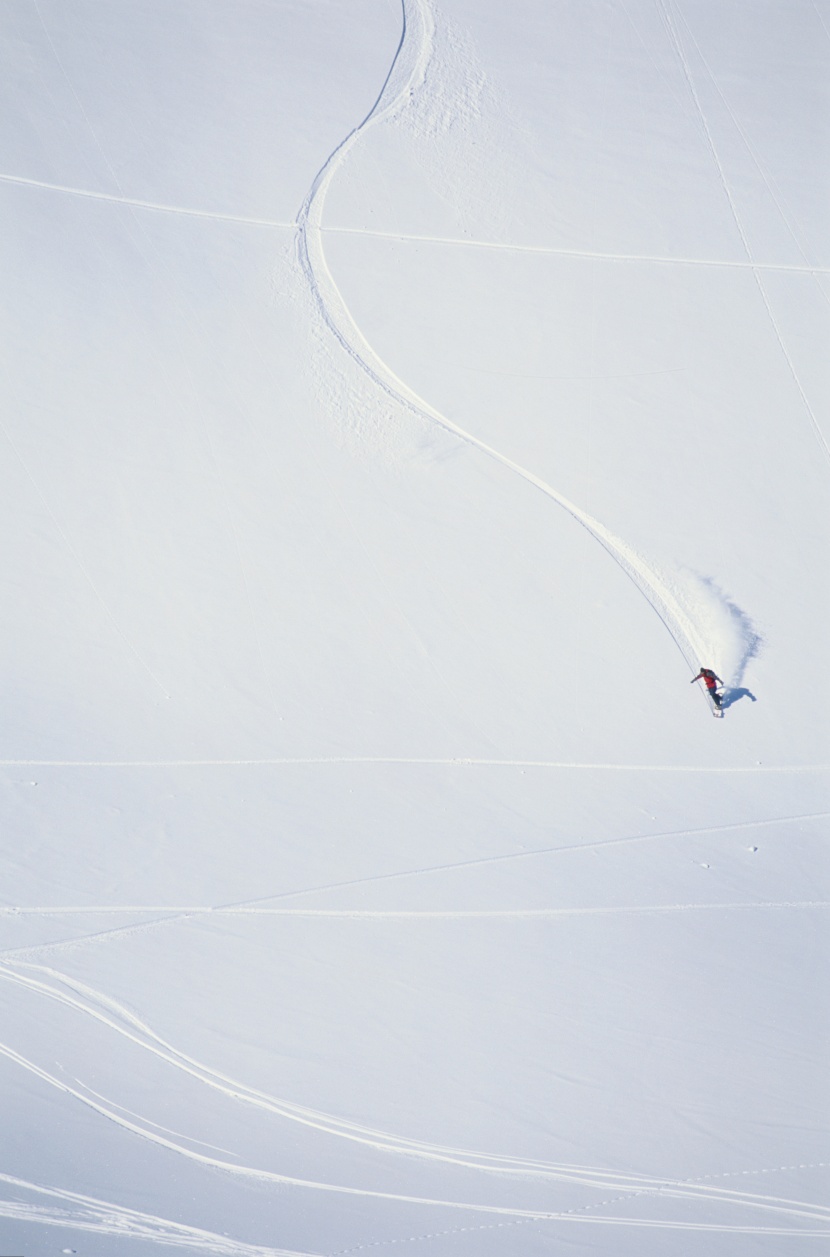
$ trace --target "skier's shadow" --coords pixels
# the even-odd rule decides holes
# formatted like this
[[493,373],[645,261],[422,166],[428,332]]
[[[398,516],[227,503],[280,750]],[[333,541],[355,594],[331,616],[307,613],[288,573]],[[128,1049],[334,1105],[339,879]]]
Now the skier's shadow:
[[748,698],[753,702],[757,701],[756,696],[748,689],[744,687],[732,687],[726,689],[722,697],[721,708],[725,709],[744,698]]

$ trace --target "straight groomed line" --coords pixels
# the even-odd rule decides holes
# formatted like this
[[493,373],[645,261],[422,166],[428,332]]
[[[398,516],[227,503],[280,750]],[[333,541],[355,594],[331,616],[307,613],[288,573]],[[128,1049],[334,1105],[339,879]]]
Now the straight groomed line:
[[[573,249],[560,247],[402,233],[369,228],[321,226],[320,230],[325,233],[354,235],[406,242],[556,256],[566,258],[601,260],[616,262],[642,262],[663,265],[697,266],[716,268],[790,272],[808,274],[830,274],[829,267],[658,255],[627,254]],[[15,175],[0,173],[0,182],[8,184],[32,188],[95,201],[118,204],[154,212],[283,230],[297,230],[297,221],[284,221],[174,205],[66,185]]]
[[[561,917],[670,914],[681,912],[742,911],[774,911],[830,908],[830,901],[785,901],[681,903],[659,905],[631,905],[592,907],[571,907],[524,909],[363,909],[357,908],[317,909],[250,906],[214,907],[207,905],[148,905],[41,907],[0,907],[0,916],[37,915],[42,916],[163,913],[214,916],[256,916],[369,920],[425,919],[470,920],[481,919],[549,919]],[[62,940],[68,944],[78,940]]]
[[287,222],[172,205],[64,185],[18,176],[0,173],[0,182],[50,191],[81,198],[124,205],[130,207],[170,214],[209,219],[254,226],[294,230],[298,224],[294,222]]
[[615,763],[493,759],[461,757],[445,758],[417,757],[322,756],[318,757],[287,757],[223,759],[115,760],[1,759],[0,768],[102,768],[107,769],[142,768],[259,767],[284,766],[319,766],[330,765],[471,767],[574,770],[597,770],[618,772],[701,773],[730,774],[827,772],[830,768],[828,764],[729,766],[628,764]]
[[631,254],[576,249],[543,245],[519,244],[464,238],[444,237],[386,231],[379,229],[320,225],[320,230],[325,234],[357,235],[404,242],[458,246],[473,248],[618,262],[643,262],[666,265],[698,266],[716,268],[792,272],[810,274],[830,273],[830,268],[820,266],[796,265],[781,263],[699,258],[679,256]]

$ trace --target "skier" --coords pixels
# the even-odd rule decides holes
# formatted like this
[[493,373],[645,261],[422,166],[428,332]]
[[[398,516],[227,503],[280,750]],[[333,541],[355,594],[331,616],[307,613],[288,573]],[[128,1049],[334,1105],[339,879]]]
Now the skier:
[[701,667],[700,672],[693,678],[692,683],[702,679],[704,681],[709,694],[716,707],[720,709],[722,705],[722,696],[717,693],[717,685],[723,686],[724,682],[717,675],[714,671],[708,668]]

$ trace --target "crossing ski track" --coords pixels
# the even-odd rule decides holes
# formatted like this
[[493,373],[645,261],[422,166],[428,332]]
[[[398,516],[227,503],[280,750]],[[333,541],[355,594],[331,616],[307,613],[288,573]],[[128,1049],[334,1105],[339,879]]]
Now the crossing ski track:
[[[31,905],[0,905],[0,918],[37,917],[45,919],[78,916],[154,916],[150,922],[136,922],[52,941],[0,949],[0,959],[23,959],[71,949],[79,944],[143,933],[193,917],[261,915],[311,916],[327,914],[308,912],[282,912],[273,909],[275,904],[336,890],[353,889],[371,884],[432,876],[502,863],[591,852],[612,846],[638,844],[758,829],[766,826],[809,823],[826,819],[830,813],[821,812],[759,819],[733,824],[620,836],[586,843],[511,852],[471,860],[394,872],[308,887],[285,893],[261,896],[257,899],[210,905],[141,904]],[[531,912],[490,910],[486,915],[497,917],[590,915],[613,912],[619,915],[676,912],[683,911],[820,909],[829,905],[821,900],[677,904],[618,906],[610,909],[538,910]],[[439,915],[434,913],[404,913],[352,911],[346,909],[329,915],[358,919],[364,917],[386,919],[403,916]],[[440,916],[461,918],[475,916],[473,912],[457,913],[447,910]]]
[[[778,272],[820,276],[830,275],[830,267],[811,264],[806,258],[803,264],[659,254],[625,253],[579,249],[547,245],[479,239],[468,236],[446,236],[327,224],[320,224],[320,230],[328,235],[350,235],[410,243],[539,255],[623,263],[651,263],[655,265]],[[154,212],[296,233],[300,225],[298,220],[282,220],[161,202],[0,172],[0,183]],[[631,376],[669,373],[662,372],[631,372]],[[527,378],[561,378],[544,376]]]
[[[711,902],[548,909],[424,909],[420,910],[320,909],[283,909],[236,907],[227,908],[198,905],[140,906],[102,910],[101,915],[153,915],[153,920],[136,922],[61,939],[0,950],[0,960],[19,962],[38,956],[70,951],[82,944],[95,943],[145,934],[159,928],[198,918],[259,917],[368,921],[469,920],[549,920],[603,916],[659,916],[698,912],[747,911],[769,912],[823,910],[830,908],[830,901],[820,900],[762,901]],[[16,916],[57,917],[75,915],[77,910],[12,910],[2,915]],[[83,911],[88,915],[97,916],[95,907]]]
[[[544,1206],[536,1209],[418,1196],[293,1177],[271,1170],[211,1156],[162,1135],[160,1126],[142,1118],[131,1121],[124,1107],[105,1100],[77,1079],[77,1087],[5,1044],[0,1044],[0,1054],[52,1087],[76,1099],[116,1125],[184,1157],[238,1176],[316,1191],[515,1218],[762,1235],[830,1236],[830,1207],[762,1193],[740,1191],[716,1185],[713,1178],[676,1180],[606,1170],[600,1167],[547,1162],[472,1151],[393,1135],[277,1098],[207,1066],[171,1045],[135,1014],[104,993],[47,966],[28,964],[0,965],[0,978],[71,1009],[221,1094],[282,1119],[383,1152],[447,1164],[486,1174],[548,1180],[640,1197],[650,1195],[665,1200],[689,1200],[772,1214],[777,1218],[826,1223],[824,1227],[686,1222],[678,1219],[595,1216],[583,1209],[557,1210]],[[746,1175],[771,1172],[752,1168],[739,1172]],[[251,1247],[250,1252],[285,1252]]]

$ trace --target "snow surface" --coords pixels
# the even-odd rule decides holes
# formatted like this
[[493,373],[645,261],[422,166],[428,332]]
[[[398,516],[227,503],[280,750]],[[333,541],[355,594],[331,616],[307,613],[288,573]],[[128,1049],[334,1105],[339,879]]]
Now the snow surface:
[[[830,464],[830,234],[827,229],[830,11],[826,0],[303,0],[6,0],[0,48],[3,341],[2,861],[0,1251],[29,1257],[384,1253],[724,1257],[825,1254],[828,1240],[827,919]],[[726,718],[715,722],[692,677],[706,663],[727,680]]]

